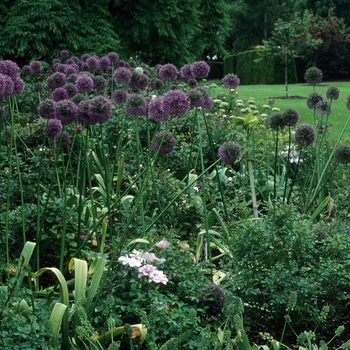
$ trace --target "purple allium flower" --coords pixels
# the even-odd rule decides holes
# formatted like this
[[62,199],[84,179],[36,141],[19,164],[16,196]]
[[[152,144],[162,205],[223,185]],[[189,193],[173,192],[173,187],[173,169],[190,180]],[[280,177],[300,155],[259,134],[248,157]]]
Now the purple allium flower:
[[52,90],[56,89],[56,88],[64,86],[66,82],[66,77],[63,73],[57,72],[53,73],[55,74],[50,75],[47,79],[47,86]]
[[222,79],[224,87],[227,88],[232,89],[236,89],[240,83],[240,79],[234,74],[228,74]]
[[331,112],[331,104],[329,102],[325,101],[321,101],[316,104],[316,112],[321,115],[329,115]]
[[78,105],[78,113],[77,117],[78,121],[85,125],[92,125],[96,124],[96,121],[92,119],[89,113],[90,105],[90,100],[86,99],[85,100],[81,100]]
[[132,73],[131,72],[128,68],[122,67],[120,67],[116,69],[114,75],[114,79],[117,85],[118,84],[129,84],[131,80]]
[[83,72],[88,72],[89,70],[89,69],[86,63],[83,63],[80,67],[80,71]]
[[87,57],[86,64],[90,70],[95,70],[99,67],[98,66],[99,61],[97,57],[93,56],[92,56],[88,58]]
[[49,119],[47,124],[44,128],[44,132],[48,138],[54,139],[56,135],[62,131],[62,124],[60,120],[56,119]]
[[241,155],[241,147],[240,145],[236,143],[231,141],[227,141],[222,144],[223,145],[219,147],[218,151],[218,155],[226,165],[233,165],[236,161],[240,159]]
[[67,77],[66,81],[67,83],[71,83],[75,84],[76,80],[78,76],[77,74],[71,74]]
[[22,71],[21,72],[23,76],[25,76],[30,75],[32,71],[29,65],[26,65],[22,67]]
[[19,69],[18,64],[10,60],[3,60],[5,61],[0,61],[0,73],[8,76],[13,80],[15,80],[19,73]]
[[283,118],[283,114],[279,112],[274,112],[270,115],[269,115],[266,121],[268,127],[275,131],[277,131],[283,129],[285,126]]
[[177,90],[178,89],[178,85],[176,84],[172,84],[169,86],[169,90]]
[[329,99],[333,100],[337,100],[339,97],[340,92],[338,88],[336,87],[329,87],[326,92],[326,97]]
[[[1,92],[0,97],[9,96],[13,95],[14,93],[14,82],[11,78],[10,76],[3,74],[0,73],[0,80]],[[1,98],[0,100],[1,102]]]
[[107,56],[109,58],[111,65],[115,66],[117,62],[119,57],[118,58],[118,54],[114,52],[110,52]]
[[68,98],[71,98],[77,94],[77,90],[76,86],[72,83],[67,82],[63,87],[67,92],[68,94]]
[[126,105],[126,112],[131,115],[138,116],[145,116],[147,113],[147,104],[144,98],[139,94],[130,94],[128,98]]
[[202,107],[202,95],[201,91],[195,88],[196,89],[190,89],[187,93],[188,98],[190,102],[190,109],[193,109],[198,107]]
[[323,75],[321,71],[321,70],[316,67],[311,67],[306,70],[304,77],[306,81],[309,85],[314,85],[312,86],[319,84],[322,80]]
[[55,110],[55,115],[57,119],[61,120],[61,122],[67,124],[71,123],[75,120],[77,119],[78,109],[78,108],[74,102],[70,100],[62,100],[58,102],[57,103]]
[[151,100],[148,105],[148,112],[149,118],[155,121],[156,122],[161,122],[170,119],[170,115],[165,113],[164,112],[162,108],[162,97],[158,97]]
[[5,89],[6,80],[5,79],[5,75],[1,74],[0,75],[0,102],[1,102],[4,95]]
[[323,101],[323,97],[320,93],[316,92],[312,92],[307,96],[306,100],[308,108],[311,109],[316,108],[317,103],[321,101]]
[[156,91],[161,90],[164,88],[164,84],[163,83],[160,79],[156,78],[154,78],[150,81],[150,85],[152,89]]
[[103,96],[99,95],[94,97],[90,100],[89,107],[89,114],[91,119],[96,121],[96,123],[99,122],[105,121],[111,118],[112,114],[112,108],[111,110],[112,103],[109,99]]
[[198,83],[196,79],[192,78],[187,81],[188,86],[192,89],[196,88],[198,85]]
[[35,84],[34,91],[37,92],[43,91],[43,84],[40,82],[39,82]]
[[79,93],[83,93],[85,92],[89,93],[93,90],[94,84],[94,82],[92,78],[87,74],[82,74],[77,77],[75,84]]
[[208,313],[212,316],[216,316],[220,314],[226,302],[226,295],[225,290],[221,287],[215,284],[210,284],[212,285],[208,285],[203,288],[199,290],[199,302],[203,307],[207,306],[208,308]]
[[170,244],[170,242],[166,240],[162,240],[160,241],[156,243],[155,242],[155,246],[159,248],[164,249],[168,248]]
[[287,108],[282,114],[282,124],[285,126],[294,126],[298,122],[300,115],[296,110],[292,108]]
[[109,58],[106,56],[102,57],[99,61],[99,66],[102,70],[106,70],[110,65],[111,64]]
[[30,63],[30,68],[32,72],[32,73],[39,74],[42,72],[42,65],[40,61],[34,61]]
[[66,64],[69,65],[78,63],[72,58],[68,58],[70,59],[66,60]]
[[172,133],[166,130],[163,130],[156,133],[153,139],[151,146],[154,150],[158,151],[163,154],[167,154],[173,151],[175,144],[176,144],[176,140]]
[[69,57],[69,52],[67,50],[63,50],[60,52],[60,56],[63,58],[65,58]]
[[84,94],[78,93],[71,98],[71,99],[74,103],[78,105],[81,101],[87,100],[86,96],[82,95]]
[[295,130],[295,141],[298,145],[303,146],[309,146],[313,144],[315,142],[316,138],[316,133],[315,131],[310,124],[305,123],[301,123]]
[[342,144],[338,146],[334,153],[334,157],[336,162],[342,164],[349,164],[350,162],[350,146],[347,145],[343,143]]
[[136,68],[136,62],[132,60],[131,59],[128,63],[130,68]]
[[57,64],[61,63],[61,60],[56,58],[52,60],[52,66],[56,65]]
[[72,65],[66,65],[64,71],[61,73],[63,73],[68,77],[73,74],[77,74],[79,70],[74,66]]
[[120,89],[113,91],[113,96],[114,102],[118,104],[125,103],[127,102],[128,98],[128,93],[125,91],[121,89]]
[[179,90],[171,90],[162,96],[162,108],[165,114],[173,116],[180,118],[184,116],[188,110],[190,106],[190,103],[185,93]]
[[95,70],[95,75],[101,75],[102,73],[102,69],[99,67],[98,66]]
[[123,67],[128,68],[129,66],[127,62],[123,60],[119,60],[118,63],[118,67]]
[[91,56],[88,54],[84,54],[81,56],[81,60],[84,62],[86,62],[86,60]]
[[148,78],[146,75],[138,73],[137,71],[133,71],[131,77],[131,79],[128,85],[132,88],[137,90],[141,89],[140,90],[147,87],[148,83]]
[[67,65],[65,64],[59,63],[61,64],[59,64],[55,66],[55,70],[56,72],[65,73],[65,72]]
[[182,79],[186,81],[193,78],[191,68],[191,64],[185,64],[181,69],[181,75]]
[[45,99],[41,101],[38,106],[38,113],[42,118],[49,119],[54,119],[55,117],[56,102],[51,99]]
[[175,65],[169,63],[160,67],[159,72],[159,78],[163,81],[174,81],[177,79],[178,71]]
[[59,87],[61,88],[56,88],[52,93],[52,99],[57,102],[59,101],[68,99],[68,94],[67,89]]
[[197,61],[199,62],[194,62],[191,66],[191,70],[193,78],[198,79],[203,79],[207,77],[210,71],[210,67],[206,62],[202,61]]
[[101,91],[104,89],[105,89],[106,85],[106,79],[102,76],[96,76],[94,80],[94,86],[96,90]]
[[56,134],[54,139],[55,145],[56,147],[60,147],[65,148],[71,144],[72,143],[70,137],[69,133],[65,131],[62,131]]
[[24,89],[24,81],[19,77],[18,77],[13,81],[14,83],[14,94],[19,95],[17,94],[22,94],[22,93]]

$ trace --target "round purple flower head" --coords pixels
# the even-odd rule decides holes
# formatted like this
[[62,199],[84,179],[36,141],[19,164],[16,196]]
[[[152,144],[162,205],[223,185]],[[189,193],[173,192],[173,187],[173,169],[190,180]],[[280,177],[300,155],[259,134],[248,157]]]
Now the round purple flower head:
[[162,108],[162,97],[158,97],[151,100],[148,105],[148,114],[150,119],[156,122],[161,122],[170,119],[170,114],[165,114]]
[[220,314],[226,302],[226,294],[224,289],[218,285],[214,284],[210,284],[199,290],[199,302],[201,306],[208,306],[208,312],[210,316],[216,316]]
[[54,139],[56,135],[62,131],[62,124],[60,120],[56,119],[50,119],[47,124],[45,128],[44,126],[44,132],[48,138]]
[[88,58],[87,57],[86,64],[90,70],[95,70],[99,67],[98,66],[99,61],[97,57],[93,56],[92,56]]
[[196,88],[198,85],[198,83],[196,79],[192,78],[187,81],[188,86],[192,89]]
[[295,141],[298,145],[303,146],[309,146],[313,144],[315,142],[316,138],[316,133],[315,131],[310,124],[305,123],[301,123],[295,130]]
[[65,73],[65,72],[67,65],[65,64],[59,63],[61,64],[59,64],[55,66],[55,70],[56,72]]
[[240,83],[240,79],[234,74],[228,74],[222,79],[224,87],[227,88],[232,89],[236,89]]
[[128,98],[128,93],[125,91],[121,89],[120,89],[113,91],[113,96],[114,102],[118,104],[125,103],[127,102]]
[[114,75],[114,79],[117,85],[118,84],[129,84],[131,80],[132,73],[131,72],[128,68],[122,67],[120,67],[116,69]]
[[63,73],[57,72],[53,73],[55,74],[50,75],[47,79],[47,83],[48,87],[52,90],[56,89],[56,88],[64,86],[66,82],[66,77]]
[[14,94],[22,94],[22,93],[24,89],[24,81],[19,77],[18,77],[13,81],[14,83]]
[[319,84],[322,80],[323,75],[321,71],[321,70],[316,67],[311,67],[306,70],[304,77],[306,81],[309,85],[314,85],[312,86]]
[[163,154],[167,154],[173,151],[175,144],[176,144],[176,140],[172,133],[166,130],[163,130],[156,133],[153,139],[151,146],[154,150],[158,151]]
[[34,91],[37,92],[43,91],[43,84],[40,82],[39,82],[35,84]]
[[62,100],[58,102],[57,103],[55,110],[55,115],[57,119],[61,120],[61,122],[67,124],[71,123],[75,120],[77,119],[77,117],[78,109],[75,103],[69,100]]
[[230,141],[226,142],[224,142],[222,146],[219,147],[218,151],[218,155],[226,165],[233,165],[235,161],[239,160],[241,156],[241,146],[234,142]]
[[131,77],[129,84],[130,87],[137,90],[140,90],[147,87],[148,83],[148,78],[146,75],[136,72],[138,71],[133,71]]
[[115,66],[117,62],[119,57],[118,58],[118,54],[114,52],[110,52],[107,56],[109,58],[111,65]]
[[128,66],[129,66],[127,62],[123,60],[119,60],[121,61],[118,61],[118,67],[123,67],[128,68]]
[[18,65],[14,62],[9,60],[3,60],[5,61],[0,61],[0,73],[8,76],[13,80],[15,80],[19,73],[19,69]]
[[139,94],[133,94],[129,95],[128,100],[126,104],[126,112],[131,115],[138,116],[145,116],[147,113],[147,104],[144,98]]
[[61,63],[61,60],[57,58],[56,58],[52,60],[52,66],[56,65],[57,64]]
[[94,80],[94,86],[96,90],[101,91],[104,89],[105,89],[106,85],[106,79],[102,76],[96,76]]
[[69,146],[72,143],[70,137],[69,133],[65,131],[62,131],[56,134],[54,139],[55,145],[56,147],[60,147],[65,148]]
[[164,96],[163,94],[162,103],[162,108],[164,112],[168,115],[175,116],[179,118],[183,117],[186,113],[190,107],[190,103],[185,93],[179,90],[169,90]]
[[2,91],[0,97],[6,96],[10,96],[14,94],[14,82],[10,77],[10,76],[4,74],[0,74],[0,86],[2,86]]
[[323,97],[320,93],[316,92],[312,92],[307,96],[306,100],[308,108],[311,109],[316,108],[317,103],[321,101],[323,101]]
[[344,144],[339,145],[337,149],[336,149],[334,153],[334,157],[336,162],[342,164],[349,164],[350,162],[350,146],[347,145],[343,143]]
[[93,89],[94,85],[94,81],[93,80],[90,76],[86,74],[82,74],[77,77],[75,84],[79,93],[83,93],[85,92],[90,93]]
[[66,65],[64,71],[61,73],[63,73],[68,77],[73,74],[77,74],[79,70],[74,66],[72,65]]
[[191,68],[191,64],[185,64],[181,69],[181,77],[184,81],[188,81],[188,80],[193,78]]
[[268,126],[269,127],[273,130],[277,131],[283,129],[285,126],[282,113],[278,112],[274,112],[267,118],[266,122]]
[[86,60],[91,56],[88,54],[84,54],[81,56],[81,60],[84,62],[86,62]]
[[340,92],[338,88],[336,87],[329,87],[326,92],[326,97],[331,100],[337,100],[339,97]]
[[71,83],[75,84],[76,80],[78,76],[77,74],[71,74],[67,77],[66,81],[67,83]]
[[92,119],[90,113],[89,115],[90,105],[90,100],[86,99],[85,100],[81,100],[78,105],[78,113],[77,118],[79,122],[85,125],[92,125],[96,124],[96,121]]
[[159,72],[158,74],[160,79],[163,81],[174,81],[177,79],[178,71],[175,65],[168,63],[170,64],[166,64],[160,67]]
[[199,62],[194,62],[191,66],[191,70],[193,78],[198,79],[203,79],[207,77],[210,71],[210,67],[206,62],[202,61],[197,61]]
[[136,68],[136,62],[132,60],[131,60],[127,63],[129,63],[129,67],[132,68]]
[[83,95],[84,94],[78,93],[72,97],[72,101],[76,104],[78,105],[81,101],[87,100],[87,98]]
[[53,119],[55,118],[55,114],[56,102],[51,99],[45,99],[41,101],[38,106],[38,113],[42,118],[49,119]]
[[68,65],[75,64],[78,62],[74,60],[76,59],[70,58],[66,60],[66,64]]
[[4,97],[5,87],[6,82],[5,78],[5,75],[1,74],[0,75],[0,102],[1,102],[3,95]]
[[77,94],[77,90],[76,86],[72,83],[67,82],[63,87],[67,92],[68,94],[68,98],[71,98]]
[[103,96],[99,95],[94,97],[90,100],[89,107],[89,114],[91,119],[96,121],[96,123],[104,121],[106,121],[111,118],[112,114],[112,108],[111,110],[112,103],[109,99]]
[[63,100],[68,99],[68,93],[66,89],[64,88],[56,88],[52,93],[52,99],[57,102]]
[[32,71],[29,65],[25,65],[24,67],[23,65],[21,72],[23,76],[25,76],[30,75]]
[[292,108],[287,108],[282,114],[282,124],[285,126],[294,126],[298,122],[300,115],[296,110]]
[[160,79],[156,78],[153,78],[150,83],[151,88],[156,91],[162,90],[164,88],[164,84],[163,83]]
[[106,70],[110,65],[110,61],[108,57],[106,56],[102,57],[99,61],[99,66],[102,70]]
[[193,109],[198,107],[202,107],[203,97],[201,91],[195,88],[196,89],[192,89],[187,92],[187,95],[190,102],[190,109]]
[[329,115],[331,112],[331,104],[329,102],[323,101],[321,101],[316,104],[316,112],[321,115]]
[[63,58],[68,58],[69,56],[69,52],[67,50],[63,50],[60,52],[60,56]]
[[42,72],[42,65],[40,61],[34,61],[30,63],[30,68],[32,72],[32,73],[39,74]]

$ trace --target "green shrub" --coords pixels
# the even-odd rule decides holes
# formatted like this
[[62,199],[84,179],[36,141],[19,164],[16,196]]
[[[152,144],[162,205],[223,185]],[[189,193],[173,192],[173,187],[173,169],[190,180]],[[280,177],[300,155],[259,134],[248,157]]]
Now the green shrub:
[[226,75],[232,73],[236,73],[237,59],[237,54],[233,54],[235,55],[230,55],[225,57],[224,60],[224,75]]
[[224,75],[224,63],[222,62],[211,61],[207,62],[210,67],[210,72],[208,76],[208,79],[222,79]]

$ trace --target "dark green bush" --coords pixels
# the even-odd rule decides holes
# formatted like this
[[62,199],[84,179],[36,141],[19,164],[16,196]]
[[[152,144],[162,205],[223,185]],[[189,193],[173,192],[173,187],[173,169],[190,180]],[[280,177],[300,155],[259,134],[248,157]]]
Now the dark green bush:
[[210,72],[208,76],[208,79],[222,79],[224,75],[224,63],[222,62],[211,61],[207,62],[210,67]]

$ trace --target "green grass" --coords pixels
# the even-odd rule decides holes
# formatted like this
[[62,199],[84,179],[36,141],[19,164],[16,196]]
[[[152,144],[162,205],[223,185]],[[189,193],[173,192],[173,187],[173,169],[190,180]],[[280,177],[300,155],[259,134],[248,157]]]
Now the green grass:
[[[350,92],[350,82],[341,82],[325,82],[316,87],[315,91],[319,92],[325,97],[327,89],[332,85],[340,89],[340,96],[338,100],[332,102],[332,112],[329,117],[328,121],[332,126],[330,133],[331,138],[337,139],[342,131],[345,123],[350,113],[345,106],[345,101]],[[289,96],[297,96],[304,97],[301,99],[277,99],[273,107],[279,107],[282,113],[287,108],[295,108],[300,114],[300,118],[299,122],[307,122],[313,125],[314,119],[314,111],[307,108],[306,101],[306,96],[313,91],[313,87],[305,84],[291,84],[289,87]],[[239,98],[245,100],[254,96],[257,107],[267,103],[267,98],[272,97],[285,97],[285,89],[284,85],[240,85],[237,90]],[[212,81],[218,85],[218,86],[215,90],[217,94],[228,90],[224,88],[223,89],[221,81]],[[344,141],[350,139],[350,127],[349,125],[342,139]],[[209,84],[213,82],[210,80]]]

